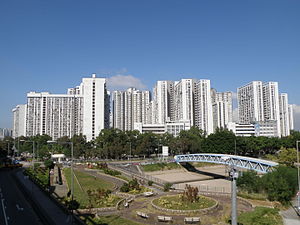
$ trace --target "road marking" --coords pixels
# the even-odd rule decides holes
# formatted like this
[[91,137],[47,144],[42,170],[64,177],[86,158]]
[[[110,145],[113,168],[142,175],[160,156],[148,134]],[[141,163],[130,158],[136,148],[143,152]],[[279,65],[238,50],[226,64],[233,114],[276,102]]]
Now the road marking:
[[16,206],[18,210],[19,211],[23,211],[25,209],[21,207],[17,204],[16,205]]
[[4,199],[1,199],[3,213],[5,220],[5,225],[8,225],[8,221],[7,220],[9,219],[6,215],[4,204]]

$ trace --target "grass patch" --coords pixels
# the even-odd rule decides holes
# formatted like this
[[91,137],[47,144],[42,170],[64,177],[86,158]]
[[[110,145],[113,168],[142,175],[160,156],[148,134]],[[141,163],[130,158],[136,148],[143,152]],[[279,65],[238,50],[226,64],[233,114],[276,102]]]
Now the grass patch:
[[115,215],[111,215],[107,216],[104,216],[96,218],[92,218],[90,217],[86,218],[82,218],[85,222],[88,225],[107,225],[105,224],[114,225],[142,225],[142,224],[126,219],[123,218],[119,216]]
[[[75,174],[78,180],[78,183],[77,181],[75,177],[74,178],[74,199],[78,201],[80,205],[80,208],[87,208],[89,204],[89,198],[87,192],[89,190],[95,190],[101,188],[101,189],[112,190],[114,186],[114,184],[87,174],[79,171],[74,170],[74,174]],[[114,195],[109,195],[109,197],[104,200],[100,202],[99,201],[93,206],[96,207],[106,207],[115,206],[115,205],[120,199],[120,198]],[[71,172],[70,168],[65,168],[63,171],[68,183],[69,188],[71,185]],[[80,185],[78,184],[79,181]]]
[[153,203],[158,206],[163,208],[177,210],[194,210],[203,209],[211,207],[215,204],[215,201],[211,199],[207,198],[203,196],[199,196],[199,200],[196,202],[192,202],[184,201],[182,200],[182,196],[180,193],[179,195],[167,196],[162,197],[154,200]]
[[267,199],[267,195],[262,193],[254,193],[242,192],[238,192],[238,196],[246,199],[257,200],[266,201]]
[[279,215],[279,211],[278,209],[274,209],[262,207],[256,207],[254,211],[250,212],[246,212],[241,214],[238,218],[238,222],[244,225],[254,225],[258,224],[269,225],[275,225],[273,224],[279,225],[283,225],[283,222],[281,216]]
[[154,164],[142,165],[142,167],[145,173],[146,172],[150,172],[166,170],[180,169],[181,167],[180,165],[174,162],[170,163],[158,163]]

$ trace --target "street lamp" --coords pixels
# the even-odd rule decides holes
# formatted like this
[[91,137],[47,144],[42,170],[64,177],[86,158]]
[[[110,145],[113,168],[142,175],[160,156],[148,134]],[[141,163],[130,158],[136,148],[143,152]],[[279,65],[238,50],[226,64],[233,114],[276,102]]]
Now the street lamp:
[[238,172],[234,165],[233,161],[231,157],[224,156],[222,159],[227,162],[229,162],[230,169],[230,173],[229,173],[231,180],[231,201],[232,199],[231,206],[231,224],[233,225],[237,225],[237,192],[236,181],[238,177]]
[[[73,163],[73,142],[63,142],[51,141],[47,141],[48,144],[55,144],[53,143],[62,144],[69,144],[71,147],[71,204],[73,204],[74,196],[74,180]],[[73,225],[73,206],[71,206],[71,210],[72,218],[71,216],[72,222]]]
[[299,213],[300,210],[300,180],[299,165],[299,148],[298,144],[300,141],[296,141],[297,157],[297,163],[298,179],[298,191],[297,195],[298,205],[297,209]]

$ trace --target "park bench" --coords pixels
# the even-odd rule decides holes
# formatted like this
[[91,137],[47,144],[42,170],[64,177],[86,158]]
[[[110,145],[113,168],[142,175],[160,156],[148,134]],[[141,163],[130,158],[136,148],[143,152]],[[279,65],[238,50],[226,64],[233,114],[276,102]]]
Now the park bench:
[[159,222],[171,222],[172,221],[172,217],[168,216],[159,216],[157,217]]
[[141,212],[139,212],[138,210],[137,215],[139,216],[146,219],[150,217],[145,213]]
[[190,224],[199,223],[200,221],[200,217],[185,217],[184,220],[184,222]]

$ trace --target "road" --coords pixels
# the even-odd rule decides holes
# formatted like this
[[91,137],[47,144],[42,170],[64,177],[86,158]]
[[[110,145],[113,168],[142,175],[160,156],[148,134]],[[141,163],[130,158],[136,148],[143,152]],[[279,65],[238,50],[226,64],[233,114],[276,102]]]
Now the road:
[[12,176],[13,170],[1,170],[0,173],[0,224],[7,225],[22,225],[26,224],[35,225],[42,225],[41,221],[29,204],[23,194],[19,189]]
[[295,197],[291,202],[292,206],[288,209],[284,211],[281,211],[280,214],[282,215],[284,222],[285,225],[299,225],[300,223],[300,218],[297,214],[294,208],[297,204],[297,201]]

